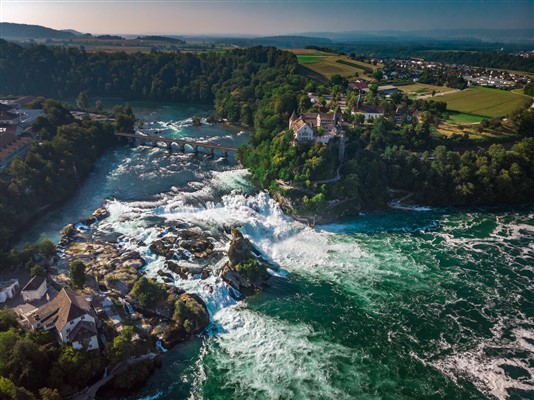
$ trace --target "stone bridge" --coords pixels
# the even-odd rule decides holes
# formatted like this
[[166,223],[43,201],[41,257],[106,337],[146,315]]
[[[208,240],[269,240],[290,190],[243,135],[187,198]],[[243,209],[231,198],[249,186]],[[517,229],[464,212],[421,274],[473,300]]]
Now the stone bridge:
[[172,149],[173,144],[177,145],[180,151],[184,152],[186,149],[186,145],[190,147],[194,153],[198,153],[200,148],[211,155],[214,155],[216,149],[219,151],[223,157],[228,157],[228,153],[237,151],[237,147],[213,143],[209,143],[197,142],[189,140],[156,136],[147,135],[136,133],[132,133],[116,132],[115,135],[126,139],[133,142],[137,141],[142,145],[150,144],[155,147],[160,143],[165,143],[168,149]]

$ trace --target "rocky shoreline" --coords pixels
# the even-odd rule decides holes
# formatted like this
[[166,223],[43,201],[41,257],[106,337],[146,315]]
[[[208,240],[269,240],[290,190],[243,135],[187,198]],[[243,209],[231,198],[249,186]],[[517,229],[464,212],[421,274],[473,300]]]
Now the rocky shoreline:
[[[106,332],[120,332],[123,326],[134,326],[136,330],[151,338],[153,343],[146,351],[152,352],[158,350],[162,351],[204,331],[210,323],[210,316],[207,306],[200,296],[180,288],[176,280],[205,280],[214,274],[235,290],[229,292],[240,298],[256,290],[261,290],[268,286],[271,275],[268,270],[276,270],[277,266],[265,260],[247,238],[236,228],[231,229],[231,239],[227,253],[215,249],[214,240],[199,228],[179,221],[163,228],[158,238],[150,243],[135,243],[141,247],[148,247],[149,253],[165,259],[163,266],[156,271],[157,279],[147,279],[145,270],[147,262],[142,253],[125,245],[125,238],[105,240],[93,226],[109,217],[109,212],[104,208],[98,208],[93,214],[76,224],[67,225],[62,231],[63,235],[57,246],[59,259],[50,269],[50,279],[60,287],[70,284],[69,265],[76,260],[84,262],[86,279],[82,293],[91,300],[107,328]],[[227,257],[222,268],[217,271],[210,267],[220,260]],[[192,259],[203,265],[181,262]]]

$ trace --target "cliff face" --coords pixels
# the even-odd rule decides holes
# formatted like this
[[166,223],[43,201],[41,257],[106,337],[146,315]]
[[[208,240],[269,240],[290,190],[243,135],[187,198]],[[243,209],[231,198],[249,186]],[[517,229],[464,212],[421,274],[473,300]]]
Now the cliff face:
[[269,264],[262,259],[256,256],[254,249],[251,243],[237,228],[232,229],[232,239],[228,253],[228,261],[225,265],[221,275],[226,282],[237,290],[248,289],[262,289],[267,286],[270,275],[267,270]]

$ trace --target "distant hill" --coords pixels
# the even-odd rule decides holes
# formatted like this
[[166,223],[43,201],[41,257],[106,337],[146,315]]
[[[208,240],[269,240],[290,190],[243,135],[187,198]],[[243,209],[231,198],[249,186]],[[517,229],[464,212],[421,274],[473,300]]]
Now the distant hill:
[[230,44],[242,47],[257,46],[257,45],[268,46],[274,46],[280,48],[302,48],[309,45],[322,45],[329,46],[332,42],[330,39],[318,37],[284,35],[286,36],[272,36],[248,38],[222,37],[206,37],[206,40],[212,40],[217,43],[223,43]]
[[137,37],[138,40],[155,41],[165,42],[177,44],[185,44],[187,43],[183,40],[178,38],[172,37],[163,36],[155,35],[149,35],[145,36],[141,36]]
[[2,22],[0,25],[0,38],[16,38],[39,39],[68,39],[77,37],[77,35],[71,31],[67,30],[57,30],[38,25],[32,25],[12,23]]
[[500,29],[435,29],[433,30],[407,31],[383,30],[385,31],[359,31],[337,32],[308,32],[300,34],[303,36],[316,36],[333,40],[339,42],[379,42],[394,41],[399,42],[429,40],[452,41],[456,40],[477,42],[520,43],[534,43],[534,29],[510,29],[506,30]]

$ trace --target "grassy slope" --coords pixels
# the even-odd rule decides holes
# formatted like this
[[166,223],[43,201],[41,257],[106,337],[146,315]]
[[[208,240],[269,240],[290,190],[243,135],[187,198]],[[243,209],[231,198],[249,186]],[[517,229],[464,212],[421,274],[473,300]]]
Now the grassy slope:
[[[290,51],[296,55],[301,66],[305,65],[305,68],[301,70],[308,75],[321,75],[325,79],[330,79],[335,73],[345,77],[354,77],[356,73],[360,78],[370,80],[371,78],[365,75],[365,72],[363,68],[358,68],[357,65],[373,69],[374,70],[381,65],[376,66],[362,62],[350,60],[349,57],[330,53],[327,53],[311,49],[290,49],[287,51]],[[340,60],[352,64],[352,65],[337,62]]]
[[447,102],[447,109],[451,111],[485,117],[502,117],[527,104],[530,104],[531,100],[528,96],[520,95],[502,90],[478,87],[474,87],[464,91],[446,95],[440,96],[438,100]]
[[432,85],[428,84],[416,83],[415,84],[401,85],[398,86],[399,90],[400,90],[406,93],[428,94],[431,94],[432,90],[433,90],[437,93],[449,91],[454,89],[448,88],[450,87]]

